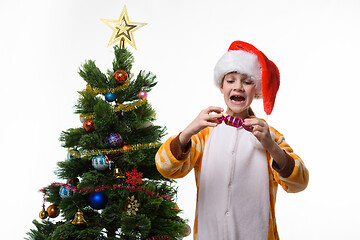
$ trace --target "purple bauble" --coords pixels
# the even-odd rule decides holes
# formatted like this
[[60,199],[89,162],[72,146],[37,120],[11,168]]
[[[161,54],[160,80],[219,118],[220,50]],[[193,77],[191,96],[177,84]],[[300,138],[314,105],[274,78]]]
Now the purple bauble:
[[122,138],[119,134],[115,133],[111,133],[105,140],[106,144],[110,147],[120,147],[122,144]]

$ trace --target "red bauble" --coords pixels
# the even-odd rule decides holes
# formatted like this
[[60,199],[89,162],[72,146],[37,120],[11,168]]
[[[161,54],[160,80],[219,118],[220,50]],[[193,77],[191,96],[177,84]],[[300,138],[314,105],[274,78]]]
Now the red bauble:
[[94,121],[91,119],[86,119],[83,124],[83,128],[86,130],[84,131],[91,132],[94,130],[95,130],[94,125]]
[[125,144],[125,146],[124,144],[122,148],[124,152],[127,152],[131,150],[131,145],[127,144]]
[[127,81],[128,77],[128,73],[127,75],[126,71],[122,70],[117,70],[114,75],[114,79],[119,83],[123,83]]
[[58,216],[59,215],[59,211],[56,205],[50,205],[47,209],[48,216],[51,218],[54,218]]

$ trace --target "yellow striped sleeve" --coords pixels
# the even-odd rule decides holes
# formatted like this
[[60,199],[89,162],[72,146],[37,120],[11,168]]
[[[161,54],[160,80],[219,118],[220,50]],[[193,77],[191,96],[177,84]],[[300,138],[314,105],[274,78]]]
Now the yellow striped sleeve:
[[[309,179],[309,173],[303,161],[298,155],[294,153],[292,148],[287,144],[283,135],[276,130],[270,126],[271,133],[272,131],[275,135],[275,140],[279,147],[288,153],[290,157],[294,160],[295,164],[293,171],[290,176],[285,178],[280,176],[279,173],[272,169],[276,182],[280,184],[285,191],[291,193],[299,192],[303,190],[307,187]],[[271,159],[270,166],[272,166],[273,159]]]
[[197,168],[202,157],[204,147],[210,131],[208,127],[197,134],[191,137],[191,142],[190,153],[183,159],[177,159],[171,151],[170,145],[172,141],[176,136],[170,137],[159,149],[155,157],[156,166],[158,170],[164,177],[169,178],[180,178],[185,176],[195,167]]

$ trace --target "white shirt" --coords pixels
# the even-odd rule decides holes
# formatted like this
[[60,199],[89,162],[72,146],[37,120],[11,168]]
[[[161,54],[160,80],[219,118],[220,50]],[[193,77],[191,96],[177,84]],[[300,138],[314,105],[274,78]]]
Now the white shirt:
[[204,154],[202,161],[199,190],[198,209],[198,234],[199,240],[266,240],[268,237],[269,213],[269,178],[268,165],[266,153],[258,140],[249,132],[243,129],[221,124],[213,130],[205,147]]

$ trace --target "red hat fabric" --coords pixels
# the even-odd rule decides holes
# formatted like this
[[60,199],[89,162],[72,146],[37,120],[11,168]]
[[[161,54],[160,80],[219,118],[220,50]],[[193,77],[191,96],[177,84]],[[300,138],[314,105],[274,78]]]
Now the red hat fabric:
[[236,71],[235,72],[246,74],[254,80],[257,88],[257,96],[262,97],[264,110],[267,115],[270,115],[273,109],[277,92],[280,85],[280,74],[277,66],[260,51],[252,45],[248,43],[240,41],[234,41],[230,46],[228,50],[218,62],[215,67],[214,72],[215,83],[220,87],[224,76],[228,73]]

